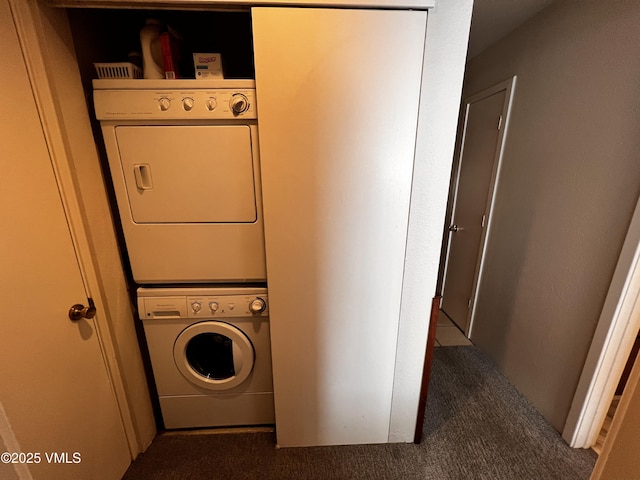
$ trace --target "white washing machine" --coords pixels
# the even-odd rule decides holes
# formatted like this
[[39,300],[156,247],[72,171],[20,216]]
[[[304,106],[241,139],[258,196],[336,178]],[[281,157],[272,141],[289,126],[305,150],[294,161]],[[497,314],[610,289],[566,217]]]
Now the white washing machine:
[[255,87],[254,80],[93,80],[96,117],[100,121],[133,277],[138,284],[260,282],[266,279]]
[[165,427],[169,429],[184,428],[274,424],[274,413],[267,289],[261,288],[203,288],[139,288],[137,292],[139,315],[142,320]]

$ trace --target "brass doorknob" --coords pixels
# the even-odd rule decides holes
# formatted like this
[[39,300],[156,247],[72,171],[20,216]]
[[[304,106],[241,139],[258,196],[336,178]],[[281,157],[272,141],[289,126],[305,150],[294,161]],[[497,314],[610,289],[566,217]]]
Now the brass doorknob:
[[96,309],[91,299],[89,302],[89,306],[85,307],[84,305],[80,304],[76,304],[71,307],[69,311],[69,318],[73,321],[78,321],[83,318],[90,319],[94,317],[96,313]]

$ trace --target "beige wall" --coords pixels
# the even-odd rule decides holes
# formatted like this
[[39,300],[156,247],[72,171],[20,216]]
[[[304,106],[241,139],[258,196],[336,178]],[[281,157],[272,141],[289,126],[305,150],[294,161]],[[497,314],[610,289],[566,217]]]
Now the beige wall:
[[600,2],[585,0],[556,2],[500,42],[472,60],[468,66],[464,96],[472,95],[513,75],[519,76],[496,197],[482,283],[479,292],[471,340],[489,354],[522,393],[526,395],[557,430],[563,427],[640,188],[640,163],[637,158],[640,123],[640,65],[637,61],[640,42],[640,2],[630,1]]

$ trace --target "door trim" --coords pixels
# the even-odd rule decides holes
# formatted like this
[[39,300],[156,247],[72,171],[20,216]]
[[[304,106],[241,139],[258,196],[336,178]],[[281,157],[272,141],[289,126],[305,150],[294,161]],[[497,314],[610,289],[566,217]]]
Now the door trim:
[[420,444],[422,440],[427,402],[432,369],[433,358],[435,350],[435,343],[438,319],[438,315],[442,296],[436,295],[432,300],[427,341],[424,360],[421,386],[416,426],[415,430],[413,443]]
[[640,327],[640,198],[632,217],[593,338],[562,433],[563,438],[574,448],[589,448],[596,443],[601,428],[614,395],[616,388]]
[[[498,138],[491,176],[488,196],[485,211],[487,212],[486,225],[482,233],[472,288],[470,296],[470,306],[463,330],[467,337],[471,337],[475,312],[477,294],[481,281],[488,236],[491,228],[492,220],[491,212],[494,204],[495,197],[504,150],[504,140],[508,129],[517,76],[514,76],[482,91],[466,98],[463,103],[464,118],[459,152],[455,159],[455,171],[452,192],[452,203],[445,229],[451,224],[455,211],[465,142],[468,117],[471,104],[484,99],[504,90],[506,94],[502,112],[502,122]],[[448,229],[444,231],[447,236],[445,262],[443,268],[442,296],[446,296],[446,275],[449,259],[452,236]]]
[[87,297],[93,298],[99,310],[94,320],[97,338],[101,349],[107,372],[117,402],[131,457],[135,458],[141,450],[136,433],[123,379],[119,367],[113,338],[108,323],[110,318],[105,310],[106,301],[102,294],[101,285],[95,267],[91,247],[85,227],[83,211],[76,189],[73,169],[69,162],[70,154],[67,147],[67,136],[60,123],[61,113],[50,80],[45,60],[46,54],[41,47],[47,43],[39,38],[40,6],[34,1],[8,0],[14,21],[41,124],[68,225]]

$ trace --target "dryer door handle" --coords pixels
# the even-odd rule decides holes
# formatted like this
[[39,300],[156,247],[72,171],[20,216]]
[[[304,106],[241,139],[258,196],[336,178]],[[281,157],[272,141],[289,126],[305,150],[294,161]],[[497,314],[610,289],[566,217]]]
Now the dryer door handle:
[[153,187],[153,185],[150,166],[147,164],[134,164],[134,174],[137,188],[141,190],[151,190]]

